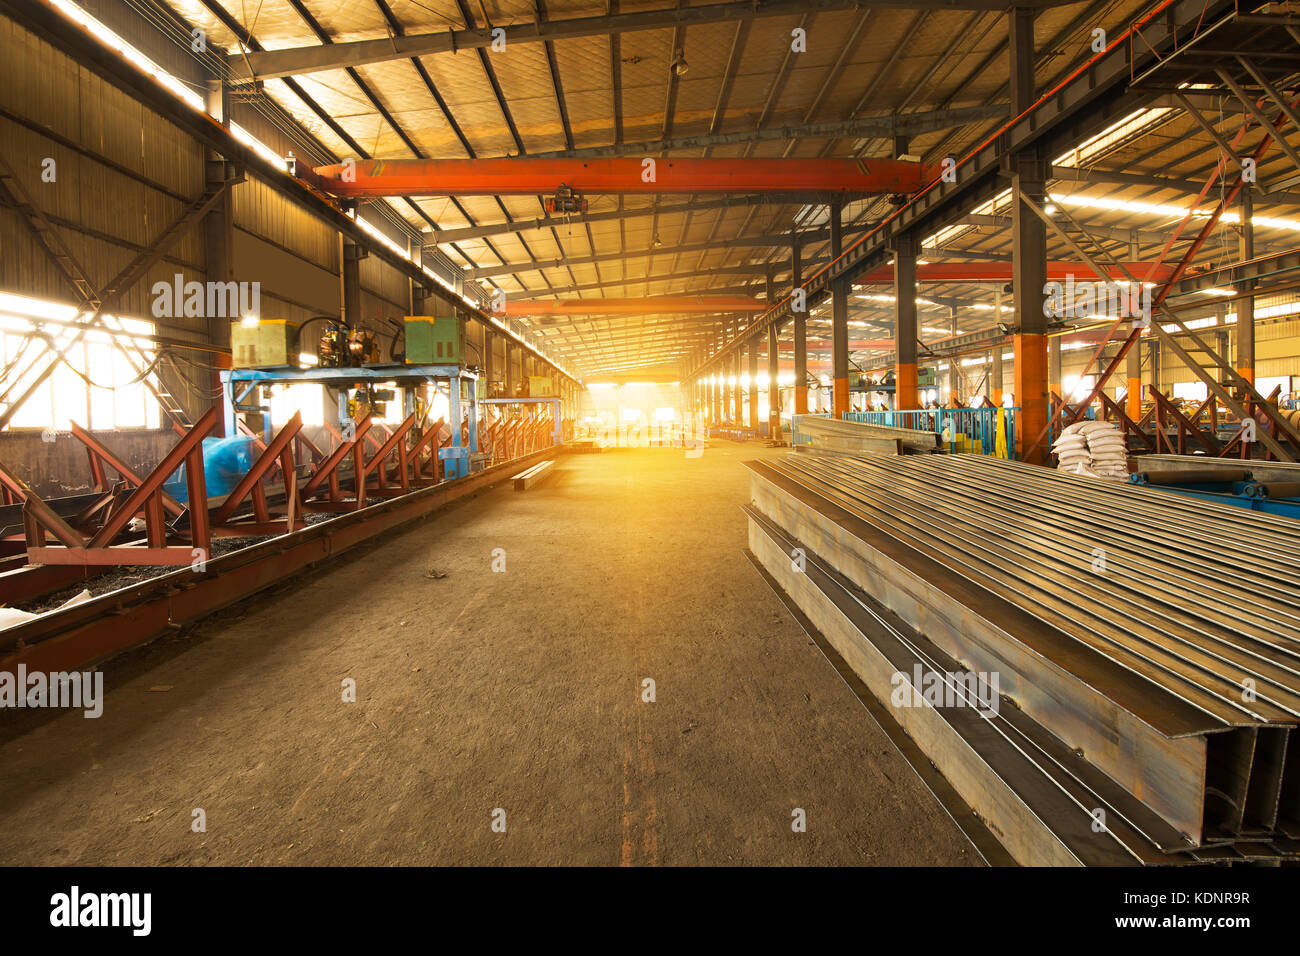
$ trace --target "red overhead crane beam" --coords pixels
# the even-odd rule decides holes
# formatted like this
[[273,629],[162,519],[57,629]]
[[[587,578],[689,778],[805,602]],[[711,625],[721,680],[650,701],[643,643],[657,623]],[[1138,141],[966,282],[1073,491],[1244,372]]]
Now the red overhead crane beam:
[[340,198],[414,196],[535,195],[552,193],[563,184],[583,194],[741,193],[800,192],[856,194],[915,193],[940,176],[939,167],[900,160],[656,158],[533,159],[525,158],[410,160],[366,160],[298,170],[298,175],[313,186]]

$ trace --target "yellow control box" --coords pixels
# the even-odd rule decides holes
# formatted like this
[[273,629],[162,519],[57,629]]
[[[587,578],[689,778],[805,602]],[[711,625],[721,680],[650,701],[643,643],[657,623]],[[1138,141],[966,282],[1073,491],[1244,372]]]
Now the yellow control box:
[[283,367],[297,364],[298,336],[298,324],[289,320],[261,319],[256,322],[235,321],[231,323],[231,342],[232,364],[233,368],[260,368]]

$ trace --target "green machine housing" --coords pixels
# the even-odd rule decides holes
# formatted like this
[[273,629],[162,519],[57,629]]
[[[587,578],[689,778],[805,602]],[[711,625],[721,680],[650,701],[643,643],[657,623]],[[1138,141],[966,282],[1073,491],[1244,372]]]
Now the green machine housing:
[[465,365],[465,337],[464,322],[456,315],[442,316],[406,316],[404,324],[405,334],[405,363],[409,365]]

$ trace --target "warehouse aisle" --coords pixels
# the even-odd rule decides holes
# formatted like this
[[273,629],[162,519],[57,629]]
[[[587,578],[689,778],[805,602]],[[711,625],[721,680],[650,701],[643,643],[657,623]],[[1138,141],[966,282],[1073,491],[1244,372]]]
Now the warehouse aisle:
[[[554,479],[525,494],[501,486],[315,574],[106,667],[107,704],[100,720],[21,712],[0,726],[0,864],[954,864],[979,862],[959,832],[743,556],[748,478],[740,461],[777,452],[720,442],[695,460],[668,448],[565,456]],[[806,813],[806,833],[791,830],[796,807]],[[355,681],[356,702],[342,700],[348,679]],[[192,830],[201,809],[207,832]]]

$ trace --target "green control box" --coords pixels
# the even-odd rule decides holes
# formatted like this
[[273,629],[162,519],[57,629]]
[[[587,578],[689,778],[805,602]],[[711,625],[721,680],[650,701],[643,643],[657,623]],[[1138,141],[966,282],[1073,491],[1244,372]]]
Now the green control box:
[[409,365],[465,365],[465,339],[464,324],[457,315],[445,316],[405,316],[405,362]]
[[267,368],[297,365],[298,325],[287,320],[261,319],[255,322],[235,321],[231,323],[231,344],[232,368]]

